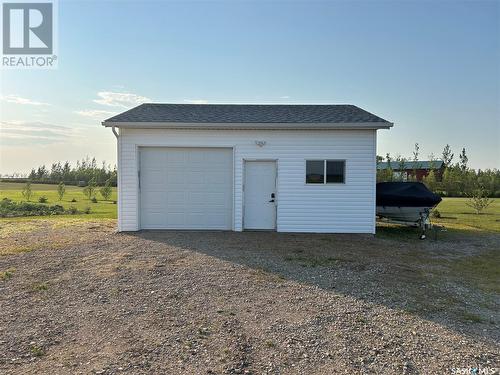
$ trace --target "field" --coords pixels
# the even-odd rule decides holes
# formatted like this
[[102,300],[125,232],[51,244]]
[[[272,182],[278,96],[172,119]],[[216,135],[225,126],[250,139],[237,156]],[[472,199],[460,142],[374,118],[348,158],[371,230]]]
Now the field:
[[[45,196],[48,200],[48,205],[59,204],[66,209],[73,206],[79,211],[84,211],[88,206],[91,209],[90,214],[70,215],[65,215],[62,217],[69,216],[73,218],[90,219],[96,219],[101,218],[113,219],[117,218],[117,205],[113,203],[117,200],[116,188],[113,188],[113,193],[109,201],[104,201],[98,191],[96,195],[99,203],[92,203],[83,193],[83,188],[79,187],[66,185],[66,192],[61,202],[58,200],[57,189],[57,185],[41,184],[32,184],[33,195],[30,202],[37,202],[40,197]],[[17,183],[12,183],[0,182],[0,199],[7,198],[17,201],[25,201],[22,195],[22,190],[25,184]],[[58,217],[46,217],[43,218],[50,218],[54,219]],[[73,198],[77,202],[71,202]]]

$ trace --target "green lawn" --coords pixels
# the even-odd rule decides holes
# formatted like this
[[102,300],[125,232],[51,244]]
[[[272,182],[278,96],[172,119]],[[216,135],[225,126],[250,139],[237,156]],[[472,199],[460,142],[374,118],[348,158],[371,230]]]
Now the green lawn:
[[480,214],[476,214],[473,209],[466,205],[467,198],[445,198],[437,207],[442,217],[440,218],[433,218],[432,221],[437,224],[456,229],[483,230],[500,232],[500,199],[498,198],[494,199],[493,203]]
[[[117,218],[117,205],[113,203],[117,199],[116,188],[113,188],[113,193],[109,201],[104,201],[99,192],[95,193],[99,203],[92,203],[83,193],[83,188],[79,187],[66,185],[66,192],[62,201],[58,201],[57,189],[57,185],[41,184],[32,184],[33,195],[30,202],[38,202],[39,197],[44,196],[48,198],[48,205],[60,204],[66,209],[72,206],[76,207],[79,211],[83,211],[89,206],[91,210],[90,214],[66,215],[58,215],[53,217],[90,218],[88,219],[105,218]],[[7,198],[17,201],[26,201],[21,194],[24,184],[20,183],[0,182],[0,199]],[[74,197],[77,202],[71,202]],[[43,218],[49,218],[47,215]]]

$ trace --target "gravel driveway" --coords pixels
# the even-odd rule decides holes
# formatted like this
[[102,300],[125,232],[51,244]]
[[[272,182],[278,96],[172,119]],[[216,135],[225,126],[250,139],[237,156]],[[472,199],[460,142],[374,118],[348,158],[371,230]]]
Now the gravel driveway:
[[0,256],[0,271],[11,270],[0,282],[0,372],[10,374],[110,374],[121,373],[210,374],[243,373],[301,374],[368,373],[409,374],[452,373],[451,368],[500,367],[498,294],[482,292],[449,276],[436,282],[443,258],[497,249],[500,237],[496,235],[459,239],[461,251],[457,254],[457,240],[426,241],[394,239],[360,235],[323,235],[305,234],[159,231],[115,234],[113,222],[96,222],[56,228],[46,223],[29,231],[22,231],[0,239],[0,250],[15,243],[30,244],[30,252]]

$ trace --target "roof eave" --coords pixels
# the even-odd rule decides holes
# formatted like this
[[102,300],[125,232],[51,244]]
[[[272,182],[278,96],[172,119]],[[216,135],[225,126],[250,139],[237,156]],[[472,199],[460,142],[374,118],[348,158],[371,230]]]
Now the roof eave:
[[238,129],[253,130],[258,129],[269,130],[312,130],[346,129],[356,129],[365,130],[370,129],[374,130],[391,128],[394,124],[389,122],[370,122],[348,123],[195,123],[173,122],[127,122],[103,121],[102,125],[106,127],[131,128],[144,129],[210,129],[214,130],[233,129]]

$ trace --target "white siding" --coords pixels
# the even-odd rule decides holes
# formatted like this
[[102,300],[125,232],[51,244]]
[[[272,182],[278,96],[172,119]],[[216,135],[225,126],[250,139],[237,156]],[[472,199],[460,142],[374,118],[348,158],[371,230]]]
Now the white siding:
[[[157,129],[121,129],[119,146],[119,231],[134,231],[140,229],[138,200],[138,147],[145,146],[186,147],[232,147],[234,151],[234,201],[233,230],[242,231],[243,203],[243,191],[242,180],[244,159],[276,159],[278,167],[277,210],[277,230],[284,232],[310,232],[375,233],[376,134],[376,130],[318,130],[310,131],[288,130],[192,130]],[[305,184],[305,162],[309,159],[346,159],[346,184],[311,185]],[[256,145],[255,140],[262,140],[267,143],[262,147]]]

